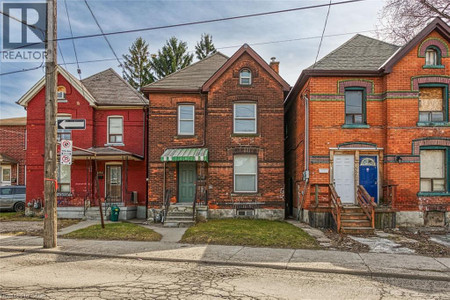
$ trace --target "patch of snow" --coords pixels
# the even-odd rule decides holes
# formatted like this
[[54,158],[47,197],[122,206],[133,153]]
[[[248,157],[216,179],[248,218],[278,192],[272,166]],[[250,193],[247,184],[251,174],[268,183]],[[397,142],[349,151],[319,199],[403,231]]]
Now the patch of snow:
[[388,239],[380,237],[365,237],[365,238],[353,236],[348,236],[352,239],[365,245],[369,246],[369,252],[378,253],[401,254],[412,254],[416,252],[412,249],[406,248]]

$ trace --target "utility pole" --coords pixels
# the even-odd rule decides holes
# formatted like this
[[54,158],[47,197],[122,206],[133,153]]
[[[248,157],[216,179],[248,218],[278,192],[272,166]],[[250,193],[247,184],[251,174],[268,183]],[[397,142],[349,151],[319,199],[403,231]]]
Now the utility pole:
[[44,211],[44,235],[43,248],[52,248],[57,247],[57,202],[56,200],[57,186],[56,165],[57,161],[57,128],[56,123],[57,101],[57,54],[56,50],[57,46],[56,42],[57,34],[57,9],[56,0],[47,0],[47,15],[46,48],[45,81],[45,142],[44,165],[44,198],[45,202]]

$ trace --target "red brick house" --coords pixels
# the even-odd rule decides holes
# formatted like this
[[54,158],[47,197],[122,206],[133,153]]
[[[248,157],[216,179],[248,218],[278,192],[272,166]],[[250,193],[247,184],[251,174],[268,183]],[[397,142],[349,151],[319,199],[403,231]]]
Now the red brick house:
[[173,208],[192,207],[195,202],[209,218],[233,217],[237,215],[253,216],[257,218],[280,219],[284,218],[284,199],[283,100],[290,87],[278,74],[278,62],[273,61],[269,66],[252,48],[245,44],[230,59],[220,52],[142,88],[149,101],[149,206],[156,209],[169,206],[163,200],[170,201]]
[[25,173],[26,167],[25,161],[26,147],[26,117],[21,117],[17,118],[0,119],[0,185],[25,185],[26,179]]
[[[145,217],[146,187],[146,156],[145,141],[147,132],[146,113],[148,101],[111,69],[98,73],[80,81],[61,67],[58,67],[58,102],[57,119],[84,119],[87,127],[83,130],[58,130],[58,140],[73,140],[73,165],[58,165],[58,214],[62,217],[82,217],[85,213],[84,208],[90,206],[98,206],[99,199],[106,201],[107,206],[117,202],[122,208],[121,218],[130,218],[135,217],[138,209]],[[27,109],[27,148],[26,152],[27,166],[27,203],[42,202],[43,196],[44,133],[45,125],[44,120],[45,82],[43,77],[17,102]]]
[[286,189],[290,213],[315,226],[330,226],[337,223],[339,230],[351,232],[351,227],[393,226],[414,225],[441,225],[449,223],[450,197],[450,133],[449,106],[450,60],[449,53],[450,37],[449,26],[437,18],[407,44],[401,47],[360,35],[355,36],[302,73],[285,101],[285,116],[288,135],[286,141]]

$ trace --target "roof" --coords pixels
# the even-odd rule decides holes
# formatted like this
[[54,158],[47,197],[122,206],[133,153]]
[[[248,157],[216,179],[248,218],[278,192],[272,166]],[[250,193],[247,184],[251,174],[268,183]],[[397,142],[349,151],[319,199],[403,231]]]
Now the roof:
[[223,65],[228,60],[227,56],[219,52],[216,52],[208,57],[169,75],[155,82],[149,84],[143,87],[143,91],[174,90],[200,90],[206,81]]
[[[63,76],[80,94],[82,94],[91,106],[95,106],[95,99],[86,88],[78,79],[63,68],[59,65],[55,68],[57,68],[57,72]],[[17,102],[20,105],[26,107],[29,101],[34,98],[39,91],[45,86],[45,75],[40,80],[21,97]]]
[[267,62],[262,59],[248,44],[244,44],[241,48],[236,51],[230,59],[228,59],[226,63],[220,67],[220,69],[210,78],[205,82],[202,88],[203,91],[209,91],[210,86],[232,65],[235,61],[245,53],[249,55],[267,72],[282,86],[284,91],[290,91],[290,85],[276,72],[267,64]]
[[208,149],[206,148],[181,148],[177,149],[166,149],[161,157],[161,161],[163,162],[172,161],[204,161],[208,162]]
[[17,160],[5,154],[1,153],[0,154],[0,163],[13,164],[17,164],[18,162]]
[[122,157],[135,158],[140,160],[144,158],[143,157],[139,155],[129,152],[113,147],[90,147],[90,148],[83,150],[75,150],[72,152],[72,156],[77,157],[95,157],[99,158],[103,157],[107,159],[111,158],[112,157]]
[[82,80],[82,83],[94,97],[97,105],[118,105],[122,106],[127,105],[146,105],[148,102],[143,96],[130,85],[119,75],[112,68],[110,68],[101,72],[100,72]]
[[26,117],[18,117],[16,118],[0,119],[0,126],[25,126],[26,124]]
[[311,66],[306,70],[377,70],[401,47],[388,43],[362,35],[357,34],[345,43],[321,59],[314,65]]

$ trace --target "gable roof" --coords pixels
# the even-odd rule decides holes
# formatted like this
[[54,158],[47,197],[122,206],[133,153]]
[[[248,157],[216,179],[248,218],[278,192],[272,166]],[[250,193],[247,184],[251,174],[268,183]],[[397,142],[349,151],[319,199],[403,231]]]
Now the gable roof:
[[[57,64],[57,72],[63,76],[80,94],[82,94],[91,106],[95,106],[95,99],[79,80],[63,68]],[[39,91],[45,86],[45,75],[39,81],[20,98],[16,103],[25,107],[27,106],[29,101],[34,98]]]
[[117,73],[113,69],[109,68],[110,69],[100,72],[82,80],[82,84],[86,87],[93,96],[97,105],[101,106],[104,105],[119,106],[134,105],[144,105],[149,104],[147,100]]
[[227,62],[220,67],[214,75],[205,82],[202,88],[202,91],[209,91],[210,86],[234,63],[237,59],[245,53],[249,54],[256,62],[260,64],[262,68],[268,72],[276,81],[278,81],[283,88],[284,91],[290,91],[290,85],[276,72],[247,44],[244,44],[241,48],[236,51],[231,58],[227,60]]
[[0,126],[25,126],[26,124],[26,117],[18,117],[14,118],[0,119]]
[[314,65],[310,66],[307,70],[378,70],[400,47],[392,44],[386,43],[382,41],[368,37],[363,35],[357,34],[349,40],[327,55],[320,60]]
[[199,91],[205,82],[228,60],[227,56],[219,52],[216,52],[210,56],[169,75],[155,82],[149,84],[142,88],[143,91],[166,91],[170,90],[185,91]]

